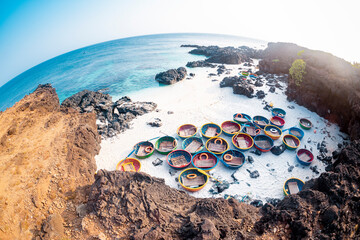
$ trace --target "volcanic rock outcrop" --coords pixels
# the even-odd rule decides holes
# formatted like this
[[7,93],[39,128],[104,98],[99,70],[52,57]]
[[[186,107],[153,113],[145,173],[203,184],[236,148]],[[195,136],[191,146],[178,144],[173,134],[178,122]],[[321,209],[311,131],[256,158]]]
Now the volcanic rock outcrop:
[[84,90],[64,100],[61,106],[74,108],[81,113],[88,112],[95,112],[97,117],[98,132],[105,138],[107,137],[111,137],[129,128],[129,123],[136,117],[152,111],[158,106],[154,103],[150,102],[132,102],[130,98],[125,96],[113,103],[110,95],[99,92],[95,92],[87,90]]
[[184,80],[187,75],[187,72],[185,68],[184,67],[180,67],[177,69],[171,69],[160,73],[155,76],[155,80],[162,84],[170,85],[178,82]]

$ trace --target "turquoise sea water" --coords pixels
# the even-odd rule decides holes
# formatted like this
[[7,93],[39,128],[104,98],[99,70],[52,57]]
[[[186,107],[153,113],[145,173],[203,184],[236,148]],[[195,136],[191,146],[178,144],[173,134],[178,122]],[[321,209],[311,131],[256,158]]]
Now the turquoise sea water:
[[127,93],[150,87],[159,87],[159,84],[154,80],[154,76],[158,73],[167,69],[185,66],[188,61],[193,61],[205,58],[203,56],[199,56],[188,54],[189,48],[180,48],[181,44],[215,45],[224,46],[237,46],[246,45],[252,47],[264,47],[266,42],[247,38],[234,36],[213,34],[161,34],[157,35],[150,35],[120,39],[97,44],[72,51],[56,57],[42,63],[24,72],[8,82],[0,88],[0,112],[11,106],[28,94],[35,90],[38,84],[51,83],[56,90],[61,101],[70,96],[85,89],[97,91],[101,89],[108,88],[108,92],[112,95],[126,95]]

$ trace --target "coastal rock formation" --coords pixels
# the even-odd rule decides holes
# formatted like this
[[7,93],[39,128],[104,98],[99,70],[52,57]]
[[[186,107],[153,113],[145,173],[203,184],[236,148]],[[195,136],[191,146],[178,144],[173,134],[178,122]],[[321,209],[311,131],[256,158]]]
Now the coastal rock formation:
[[110,95],[99,92],[95,92],[87,90],[84,90],[64,100],[62,104],[63,107],[70,107],[75,109],[81,113],[88,112],[95,112],[97,117],[98,132],[105,138],[107,137],[111,137],[129,128],[129,123],[136,117],[152,111],[158,106],[154,103],[150,102],[132,102],[129,97],[124,97],[113,103]]
[[312,50],[289,43],[269,43],[263,54],[263,58],[259,64],[260,70],[266,72],[279,74],[280,73],[288,73],[293,62],[297,59],[302,59],[306,62],[305,74],[303,79],[299,86],[296,84],[294,79],[289,74],[287,93],[289,100],[294,100],[299,104],[340,125],[343,131],[348,132],[352,139],[360,139],[360,68],[353,67],[351,63],[325,52]]
[[233,93],[235,94],[244,95],[250,98],[255,97],[253,96],[254,90],[255,89],[240,76],[234,76],[232,77],[225,77],[220,83],[220,87],[232,87],[233,89]]
[[198,61],[188,62],[186,65],[186,67],[192,68],[201,67],[207,67],[214,68],[217,66],[213,64],[205,61],[204,60],[200,60]]
[[[258,209],[246,204],[240,203],[235,200],[194,198],[184,192],[171,188],[165,184],[163,179],[154,178],[144,173],[125,173],[116,171],[110,172],[101,169],[97,174],[95,182],[92,186],[87,207],[89,214],[82,220],[84,224],[90,220],[99,223],[98,229],[106,229],[105,235],[110,238],[143,239],[223,239],[241,239],[255,236],[253,226],[259,218],[257,214]],[[99,232],[93,234],[98,237]]]
[[0,114],[0,168],[1,172],[0,179],[0,239],[64,239],[66,234],[65,226],[76,223],[75,207],[85,201],[85,194],[88,190],[87,186],[93,182],[93,175],[96,170],[94,157],[100,150],[100,138],[97,132],[95,113],[85,113],[81,114],[70,108],[60,107],[59,100],[54,88],[49,85],[40,85],[34,92],[26,96],[12,107]]
[[155,80],[162,84],[170,85],[178,82],[184,80],[187,75],[187,72],[185,68],[184,67],[180,67],[177,69],[171,69],[160,73],[155,76]]
[[262,50],[257,50],[245,46],[237,47],[239,48],[229,47],[208,46],[190,45],[181,45],[181,47],[188,47],[195,48],[188,53],[199,55],[203,55],[209,58],[204,61],[188,62],[187,65],[189,67],[212,67],[211,65],[207,65],[207,63],[233,64],[239,64],[243,62],[248,62],[249,64],[252,62],[251,58],[260,58],[262,55]]
[[356,140],[343,150],[334,164],[332,170],[321,174],[319,178],[308,181],[301,192],[295,195],[288,196],[274,207],[270,204],[265,204],[262,208],[263,217],[256,224],[255,228],[257,232],[266,236],[273,233],[275,228],[278,237],[284,237],[294,239],[358,239],[360,236],[359,226],[360,218],[360,192],[359,188],[360,172],[360,141]]

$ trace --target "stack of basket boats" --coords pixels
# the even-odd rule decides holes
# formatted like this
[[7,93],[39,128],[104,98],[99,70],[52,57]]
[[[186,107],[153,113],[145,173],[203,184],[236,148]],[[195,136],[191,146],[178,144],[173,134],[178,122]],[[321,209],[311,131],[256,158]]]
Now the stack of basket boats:
[[[275,143],[274,142],[282,137],[282,143],[290,150],[295,150],[299,147],[304,134],[303,128],[307,130],[313,126],[309,119],[302,118],[299,122],[301,128],[293,127],[283,130],[282,129],[285,124],[285,119],[286,113],[283,109],[277,108],[272,108],[272,117],[269,119],[263,116],[256,116],[252,117],[245,113],[235,113],[233,116],[233,121],[225,121],[220,125],[213,123],[207,123],[203,125],[198,129],[194,124],[185,124],[180,126],[176,132],[179,139],[182,139],[181,149],[177,149],[179,144],[177,139],[172,136],[164,136],[137,143],[134,147],[133,153],[138,158],[132,158],[128,157],[118,163],[116,169],[122,171],[140,171],[141,165],[139,159],[144,159],[150,157],[155,151],[160,154],[167,155],[166,160],[169,166],[174,169],[184,169],[179,176],[179,182],[183,188],[189,191],[197,191],[203,188],[207,183],[210,176],[207,172],[217,167],[220,161],[226,167],[234,169],[240,168],[245,162],[245,158],[244,152],[254,147],[262,152],[267,152],[271,150]],[[296,193],[302,189],[303,183],[300,179],[291,178],[284,183],[284,194],[289,194]],[[310,165],[314,158],[313,154],[308,149],[299,149],[296,154],[296,158],[302,165]],[[225,138],[220,137],[222,134],[231,138],[231,144],[234,149],[230,149],[231,146]],[[157,139],[155,143],[150,142],[155,139]]]

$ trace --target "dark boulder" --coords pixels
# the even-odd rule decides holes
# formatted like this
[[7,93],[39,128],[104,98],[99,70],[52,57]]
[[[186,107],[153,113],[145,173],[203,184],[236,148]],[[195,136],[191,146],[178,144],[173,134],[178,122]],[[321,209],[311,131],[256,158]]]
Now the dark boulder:
[[206,67],[215,68],[216,66],[216,65],[209,63],[203,60],[199,60],[199,61],[188,62],[186,65],[186,67],[192,68],[201,67]]
[[234,77],[226,77],[220,82],[220,86],[221,88],[226,87],[233,87],[235,83],[242,81],[243,81],[241,77],[237,76],[232,76]]
[[177,69],[171,69],[167,71],[163,72],[160,73],[155,76],[155,80],[162,84],[170,85],[178,82],[184,80],[187,75],[187,72],[185,68],[183,67],[181,67]]
[[244,95],[248,97],[248,98],[252,98],[253,96],[254,90],[252,86],[244,81],[237,81],[233,86],[233,93],[235,94]]

